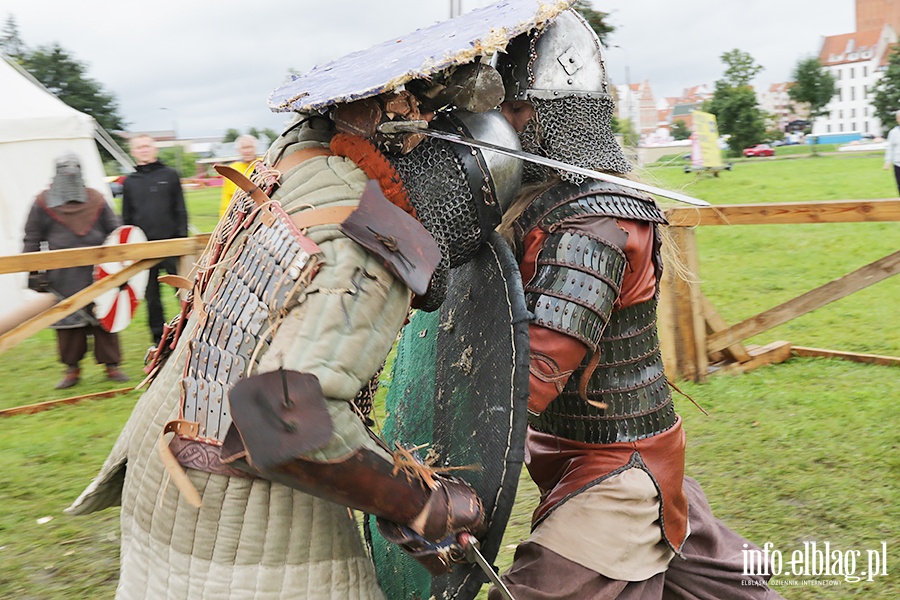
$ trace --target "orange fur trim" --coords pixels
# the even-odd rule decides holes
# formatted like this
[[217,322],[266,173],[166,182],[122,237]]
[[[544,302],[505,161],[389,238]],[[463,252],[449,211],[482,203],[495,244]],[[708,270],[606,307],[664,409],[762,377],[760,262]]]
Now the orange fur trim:
[[338,133],[331,139],[330,148],[334,154],[350,159],[371,178],[378,181],[386,197],[394,204],[412,216],[416,216],[415,210],[410,202],[408,194],[399,175],[384,155],[367,139],[357,136],[344,133]]

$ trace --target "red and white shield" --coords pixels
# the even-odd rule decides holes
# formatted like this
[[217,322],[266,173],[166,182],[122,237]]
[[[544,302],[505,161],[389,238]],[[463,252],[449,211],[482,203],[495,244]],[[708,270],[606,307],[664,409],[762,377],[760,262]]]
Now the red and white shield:
[[[143,299],[149,278],[149,272],[145,270],[138,273],[119,287],[106,291],[94,300],[94,314],[102,328],[111,333],[119,332],[127,327],[136,311],[141,299]],[[140,228],[129,224],[115,229],[104,242],[104,246],[113,246],[131,243],[147,242],[147,238]],[[133,261],[126,260],[102,263],[94,267],[93,278],[95,282],[117,273],[131,265]]]

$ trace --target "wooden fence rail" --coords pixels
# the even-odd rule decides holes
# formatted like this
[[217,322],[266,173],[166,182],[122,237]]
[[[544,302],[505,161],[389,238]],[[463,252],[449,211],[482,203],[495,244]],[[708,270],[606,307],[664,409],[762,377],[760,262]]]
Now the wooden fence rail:
[[178,256],[196,256],[202,251],[210,237],[206,234],[199,236],[112,246],[104,246],[0,256],[0,274],[24,272],[100,264],[106,262],[131,261],[156,258],[161,259]]
[[[734,370],[744,371],[762,364],[783,360],[791,354],[788,343],[776,343],[761,348],[743,347],[746,339],[893,275],[900,271],[900,252],[895,252],[849,274],[731,326],[725,322],[702,292],[698,282],[675,277],[670,268],[661,284],[659,327],[662,350],[667,374],[674,379],[705,380],[711,362],[729,361]],[[694,228],[698,226],[751,225],[869,222],[900,222],[900,199],[876,199],[710,206],[706,207],[673,207],[666,211],[672,230],[672,241],[684,264],[694,273],[698,272],[699,258]],[[198,256],[207,244],[208,234],[194,237],[119,246],[65,250],[0,257],[0,274],[96,264],[114,261],[137,261],[128,272],[151,266],[163,258],[171,256]],[[0,353],[58,319],[88,304],[108,287],[121,283],[118,279],[108,278],[65,300],[0,336]],[[809,356],[835,355],[879,364],[900,365],[900,359],[819,349],[797,349]]]
[[14,323],[8,328],[0,328],[0,354],[64,317],[88,305],[104,292],[120,285],[141,271],[150,268],[166,257],[181,257],[183,265],[188,257],[198,256],[206,246],[209,236],[202,235],[193,237],[113,246],[104,246],[0,256],[0,274],[37,271],[60,268],[100,264],[109,262],[132,261],[130,265],[120,271],[93,284],[74,295],[48,305],[43,299],[32,314],[26,310],[22,313],[24,320],[20,323]]
[[[683,280],[668,272],[661,285],[659,330],[666,372],[671,378],[703,381],[707,376],[711,362],[723,363],[728,371],[746,371],[760,365],[784,360],[792,354],[788,342],[778,342],[759,348],[744,347],[745,340],[885,279],[900,272],[900,251],[896,251],[848,274],[731,326],[724,321],[700,290],[699,282]],[[698,273],[698,250],[693,228],[699,226],[873,222],[900,222],[900,199],[875,199],[877,200],[802,202],[711,206],[707,207],[673,207],[666,211],[672,230],[672,242],[678,255],[691,272]],[[795,353],[807,356],[833,356],[885,365],[900,365],[900,358],[858,354],[833,350],[798,348]]]

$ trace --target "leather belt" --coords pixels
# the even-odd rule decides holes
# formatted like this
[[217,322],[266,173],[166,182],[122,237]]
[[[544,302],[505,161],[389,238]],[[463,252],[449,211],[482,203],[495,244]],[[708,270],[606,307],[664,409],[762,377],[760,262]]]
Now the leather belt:
[[169,449],[182,467],[219,475],[252,479],[259,479],[256,476],[246,471],[240,470],[222,462],[221,457],[221,447],[191,440],[176,436],[169,444]]
[[160,437],[158,449],[164,466],[174,484],[183,495],[188,503],[196,508],[200,508],[202,504],[200,495],[171,451],[165,439],[167,433],[174,432],[177,436],[187,434],[197,435],[199,431],[199,425],[181,420],[167,422]]
[[[198,436],[200,424],[183,420],[174,420],[167,422],[159,439],[159,451],[162,462],[172,481],[188,503],[196,508],[202,507],[201,496],[185,473],[184,468],[189,468],[215,474],[256,479],[254,475],[234,468],[220,461],[221,446],[208,444],[185,439],[180,436]],[[175,433],[173,440],[167,445],[165,438],[166,433]]]

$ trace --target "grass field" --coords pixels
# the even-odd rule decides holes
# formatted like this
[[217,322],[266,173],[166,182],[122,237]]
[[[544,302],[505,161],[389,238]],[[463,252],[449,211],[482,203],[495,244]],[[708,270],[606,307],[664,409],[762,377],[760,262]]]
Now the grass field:
[[[900,509],[897,416],[900,382],[897,369],[822,359],[795,359],[740,376],[714,377],[706,384],[679,383],[679,387],[710,412],[706,417],[687,400],[675,395],[688,433],[688,473],[703,484],[715,513],[728,525],[759,544],[769,542],[786,557],[810,540],[844,552],[861,551],[855,574],[866,569],[867,550],[886,549],[888,575],[854,582],[841,577],[781,576],[776,589],[787,599],[900,598],[896,564],[900,553]],[[0,421],[0,598],[42,599],[112,598],[118,567],[118,510],[74,518],[60,513],[95,475],[138,396],[133,393]],[[741,320],[896,250],[900,242],[900,226],[896,222],[822,225],[706,227],[698,230],[701,288],[728,322]],[[746,161],[716,178],[698,179],[677,167],[659,168],[640,174],[647,180],[721,204],[896,197],[892,173],[881,170],[881,157],[828,155],[807,159]],[[900,278],[893,277],[751,340],[760,344],[782,339],[800,345],[900,356],[900,319],[897,308]],[[98,366],[86,365],[83,385],[61,393],[51,389],[61,374],[52,333],[47,330],[0,356],[0,409],[112,388]],[[523,476],[514,512],[497,565],[503,569],[511,563],[514,545],[528,536],[530,514],[537,502],[536,488]],[[136,380],[141,376],[141,360],[150,340],[142,312],[122,337],[126,372]],[[188,193],[192,226],[208,232],[216,221],[217,189]],[[824,579],[840,585],[814,586],[808,582]],[[168,315],[176,310],[174,299],[168,297]]]

